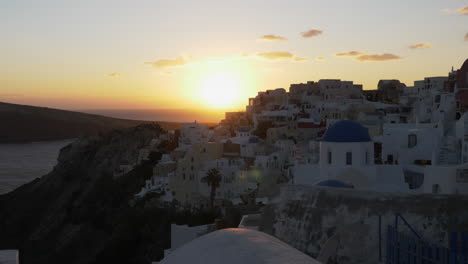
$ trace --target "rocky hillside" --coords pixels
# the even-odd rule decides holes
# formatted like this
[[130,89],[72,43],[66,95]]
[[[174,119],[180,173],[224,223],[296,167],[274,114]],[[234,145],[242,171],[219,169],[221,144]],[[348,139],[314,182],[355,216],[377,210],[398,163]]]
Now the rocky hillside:
[[[144,121],[121,119],[77,112],[54,109],[42,107],[38,107],[5,103],[0,102],[0,143],[25,142],[74,138],[108,132],[114,129],[119,129],[132,127],[141,124],[147,124],[153,122]],[[167,130],[173,130],[180,127],[183,123],[171,122],[156,122],[163,128]]]
[[148,145],[151,140],[164,131],[157,124],[148,124],[120,131],[116,131],[103,135],[83,138],[63,148],[60,153],[58,164],[52,172],[25,185],[12,192],[0,197],[0,249],[15,248],[20,250],[20,263],[148,263],[152,260],[160,259],[163,255],[163,248],[167,247],[169,242],[169,209],[147,206],[141,201],[133,203],[133,195],[139,191],[145,180],[152,176],[152,168],[160,157],[161,153],[157,151],[150,154],[150,159],[123,176],[114,179],[113,172],[121,164],[130,161],[136,157],[140,148]]

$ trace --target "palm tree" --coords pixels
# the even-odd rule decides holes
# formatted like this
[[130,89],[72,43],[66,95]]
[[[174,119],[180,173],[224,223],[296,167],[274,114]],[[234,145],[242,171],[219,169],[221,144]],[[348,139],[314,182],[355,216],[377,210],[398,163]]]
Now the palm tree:
[[208,184],[211,188],[210,196],[210,200],[211,208],[213,208],[216,194],[216,190],[220,185],[222,177],[221,174],[218,169],[214,168],[210,168],[207,172],[206,176],[202,178],[202,181]]

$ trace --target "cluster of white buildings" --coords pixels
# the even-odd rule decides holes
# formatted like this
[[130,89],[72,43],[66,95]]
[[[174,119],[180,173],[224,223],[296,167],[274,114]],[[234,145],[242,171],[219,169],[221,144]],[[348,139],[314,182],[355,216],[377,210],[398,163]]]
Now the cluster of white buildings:
[[459,70],[450,72],[447,77],[429,77],[409,87],[397,80],[381,80],[377,90],[364,91],[361,86],[349,81],[325,80],[290,85],[289,92],[282,88],[261,92],[254,98],[250,98],[245,112],[231,112],[215,127],[204,126],[195,122],[187,124],[170,136],[176,147],[164,155],[154,169],[154,175],[139,195],[149,192],[159,192],[168,201],[176,201],[183,205],[207,206],[211,188],[204,179],[210,169],[216,168],[222,176],[215,197],[217,203],[266,202],[277,193],[281,186],[287,184],[300,184],[350,188],[389,192],[452,194],[468,194],[468,79],[468,59]]

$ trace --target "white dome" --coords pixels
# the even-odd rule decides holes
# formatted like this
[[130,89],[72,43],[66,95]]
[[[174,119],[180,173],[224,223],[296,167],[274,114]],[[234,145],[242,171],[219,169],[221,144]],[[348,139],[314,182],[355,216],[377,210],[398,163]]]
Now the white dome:
[[177,264],[181,263],[200,264],[236,264],[243,263],[282,264],[286,263],[303,264],[320,264],[307,255],[293,248],[287,244],[265,233],[248,229],[236,228],[231,229],[225,229],[213,232],[196,239],[177,249],[160,262],[162,264]]

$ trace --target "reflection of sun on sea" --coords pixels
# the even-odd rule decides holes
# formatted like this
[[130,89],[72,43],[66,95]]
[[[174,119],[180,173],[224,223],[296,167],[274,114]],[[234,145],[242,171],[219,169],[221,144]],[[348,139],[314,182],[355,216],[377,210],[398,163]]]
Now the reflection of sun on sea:
[[209,76],[202,82],[201,93],[200,95],[203,101],[207,103],[210,107],[217,108],[227,108],[234,107],[236,103],[240,100],[240,90],[239,83],[234,77],[227,73],[216,73],[215,75]]

